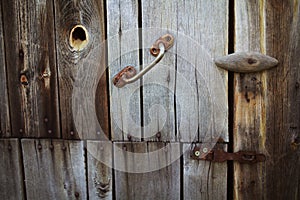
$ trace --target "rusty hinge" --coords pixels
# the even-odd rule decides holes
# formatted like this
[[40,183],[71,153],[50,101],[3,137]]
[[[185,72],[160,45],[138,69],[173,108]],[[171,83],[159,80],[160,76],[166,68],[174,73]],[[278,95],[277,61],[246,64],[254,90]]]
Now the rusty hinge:
[[258,153],[251,151],[240,151],[233,153],[228,153],[221,149],[213,149],[209,151],[208,150],[207,148],[202,148],[198,146],[195,146],[191,151],[191,157],[192,159],[201,160],[205,160],[215,162],[224,162],[228,160],[230,160],[237,161],[241,163],[252,164],[259,162],[263,162],[267,159],[266,158],[264,154]]

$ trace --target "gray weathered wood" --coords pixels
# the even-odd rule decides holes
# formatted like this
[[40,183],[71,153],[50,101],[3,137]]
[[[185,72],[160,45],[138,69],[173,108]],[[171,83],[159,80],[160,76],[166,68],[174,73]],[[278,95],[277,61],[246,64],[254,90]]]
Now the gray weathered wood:
[[262,54],[258,52],[238,52],[226,56],[220,57],[215,59],[215,63],[217,66],[230,71],[244,73],[252,73],[261,71],[269,69],[276,66],[278,64],[278,60],[269,56]]
[[18,139],[0,139],[0,150],[1,154],[0,159],[0,195],[2,199],[9,200],[25,199],[24,193],[23,182],[24,178],[22,172],[22,164],[20,147]]
[[[144,131],[145,137],[149,137],[160,131],[162,140],[173,140],[180,139],[183,141],[205,140],[220,136],[226,141],[228,141],[227,126],[227,73],[223,70],[218,71],[212,60],[213,57],[227,54],[228,20],[228,1],[142,1],[143,47],[148,49],[155,40],[165,33],[173,34],[175,39],[175,45],[167,52],[165,57],[148,73],[144,76],[143,83],[143,93],[144,125],[146,126]],[[145,49],[143,63],[149,63],[153,58],[147,49]],[[207,16],[213,16],[213,20],[207,20]],[[224,76],[222,80],[220,73]]]
[[[188,105],[189,114],[185,114],[183,110],[179,113],[180,109],[178,105],[176,110],[177,114],[177,119],[178,133],[184,141],[190,142],[194,139],[193,134],[190,130],[194,130],[194,123],[197,123],[199,134],[199,141],[207,142],[207,140],[213,139],[216,141],[215,137],[222,137],[224,141],[228,141],[227,118],[228,113],[227,104],[227,73],[223,70],[218,71],[213,62],[213,58],[227,54],[228,42],[228,0],[222,1],[208,1],[203,0],[199,1],[178,1],[178,30],[180,39],[177,43],[177,67],[176,96],[183,98],[181,105]],[[180,76],[184,78],[191,89],[187,90],[187,87],[182,82]],[[183,123],[186,117],[190,123]],[[185,39],[190,36],[192,39]],[[181,119],[179,116],[181,113]]]
[[[3,27],[2,16],[2,12],[0,12],[0,81],[1,79],[0,91],[0,137],[8,137],[11,135],[10,126],[9,110],[9,106],[7,90],[7,81],[6,74],[5,53],[3,35]],[[0,10],[2,10],[2,5],[0,2]]]
[[138,81],[122,88],[118,88],[113,85],[112,82],[113,77],[125,67],[129,65],[134,66],[139,72],[139,45],[138,22],[138,0],[131,1],[129,0],[107,0],[107,17],[108,59],[109,75],[111,114],[111,120],[112,140],[128,140],[128,135],[131,140],[140,140],[141,136],[141,119],[140,96],[140,82]]
[[300,103],[299,81],[300,73],[300,37],[299,33],[300,25],[300,5],[298,1],[277,1],[273,0],[259,1],[235,1],[235,51],[257,51],[269,55],[278,59],[279,63],[277,67],[264,72],[246,75],[236,74],[234,80],[235,84],[234,97],[234,151],[243,150],[251,150],[263,153],[267,156],[266,162],[249,166],[236,163],[234,166],[235,183],[234,188],[235,199],[299,199],[299,182],[300,178],[299,167],[300,166],[299,145]]
[[112,170],[112,149],[111,142],[88,141],[87,142],[87,154],[88,176],[88,183],[89,195],[89,199],[105,199],[107,200],[112,199],[112,187],[113,183]]
[[22,139],[23,161],[25,176],[25,182],[27,199],[87,199],[86,180],[85,172],[84,151],[83,142],[79,141],[48,140],[47,140]]
[[44,0],[31,0],[27,1],[13,0],[2,4],[4,31],[6,62],[9,98],[12,129],[12,136],[33,137],[50,137],[54,138],[60,136],[58,104],[56,61],[54,35],[54,29],[53,2]]
[[[174,101],[175,87],[175,71],[176,55],[167,52],[163,59],[150,71],[142,79],[143,88],[142,93],[143,110],[144,138],[147,140],[156,140],[156,133],[160,132],[161,136],[159,139],[166,141],[176,141],[175,128],[176,130],[175,121],[175,105]],[[149,50],[156,40],[167,33],[171,33],[165,29],[176,30],[177,26],[176,7],[176,1],[154,1],[142,0],[142,24],[143,32],[142,30],[143,50],[143,65],[145,66],[153,61],[154,59]],[[172,33],[175,38],[175,44],[177,39],[176,34]],[[175,45],[171,49],[176,48]],[[151,29],[152,26],[156,29]]]
[[[180,199],[180,143],[167,143],[157,142],[151,143],[139,142],[137,143],[117,143],[116,147],[114,147],[115,179],[116,199]],[[134,172],[149,171],[146,173],[130,173],[128,171]],[[155,171],[151,171],[151,168],[159,169]],[[159,153],[155,153],[156,149],[160,151]],[[170,163],[171,160],[176,160],[172,163]],[[126,148],[126,152],[122,150]]]
[[[56,42],[58,51],[57,55],[58,59],[59,83],[62,130],[63,138],[95,138],[102,139],[108,135],[108,112],[106,80],[106,74],[105,47],[104,40],[105,36],[104,25],[104,14],[103,1],[90,0],[70,1],[60,0],[55,2],[55,8]],[[84,27],[86,31],[82,28],[80,32],[71,37],[79,42],[78,38],[82,38],[81,42],[88,41],[84,48],[79,51],[70,45],[70,36],[71,31],[76,25],[80,25]]]
[[226,186],[227,178],[227,163],[215,163],[207,161],[200,161],[191,159],[190,154],[191,144],[183,144],[183,150],[185,150],[183,158],[183,193],[184,199],[191,199],[189,200],[198,199],[204,200],[207,199],[227,199],[227,184]]

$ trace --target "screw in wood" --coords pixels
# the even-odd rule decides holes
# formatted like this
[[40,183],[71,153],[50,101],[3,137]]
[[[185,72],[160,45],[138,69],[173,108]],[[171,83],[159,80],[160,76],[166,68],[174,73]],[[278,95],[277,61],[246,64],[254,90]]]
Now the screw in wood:
[[78,198],[80,196],[78,192],[75,192],[75,197]]
[[74,136],[72,135],[74,135],[74,131],[70,131],[70,135]]
[[198,157],[200,156],[200,150],[199,152],[198,150],[194,152],[194,155]]
[[132,139],[132,138],[131,134],[127,134],[127,137],[130,142]]
[[49,129],[48,132],[50,135],[52,132],[52,130]]
[[208,151],[208,149],[206,147],[201,150],[205,153],[209,152]]
[[161,137],[161,132],[157,132],[156,135],[156,136],[159,140]]

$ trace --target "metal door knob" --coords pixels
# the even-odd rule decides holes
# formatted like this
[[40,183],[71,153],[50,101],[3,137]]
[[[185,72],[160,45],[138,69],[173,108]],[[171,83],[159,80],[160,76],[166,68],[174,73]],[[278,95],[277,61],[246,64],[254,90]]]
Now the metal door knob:
[[123,69],[117,74],[115,75],[113,79],[113,83],[116,87],[120,88],[125,86],[127,84],[132,83],[138,80],[139,79],[151,69],[162,59],[164,55],[166,50],[170,49],[173,46],[174,42],[174,38],[171,34],[166,34],[158,39],[152,46],[150,49],[150,53],[157,58],[153,61],[146,67],[144,67],[138,74],[134,66],[128,66]]

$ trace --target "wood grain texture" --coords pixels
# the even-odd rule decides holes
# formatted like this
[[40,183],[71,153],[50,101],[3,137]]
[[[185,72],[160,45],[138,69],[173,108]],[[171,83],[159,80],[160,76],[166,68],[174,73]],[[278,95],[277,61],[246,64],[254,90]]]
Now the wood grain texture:
[[23,160],[25,176],[25,182],[27,199],[87,199],[86,183],[85,168],[84,155],[83,142],[56,140],[46,140],[22,139]]
[[[144,138],[147,140],[157,140],[156,133],[160,132],[160,140],[165,141],[177,141],[175,121],[175,96],[174,98],[175,90],[175,69],[176,55],[167,52],[164,57],[153,69],[143,76],[142,82],[143,86],[142,94],[143,110]],[[171,33],[165,29],[176,30],[177,25],[176,10],[177,3],[170,1],[150,1],[142,0],[142,26],[143,30],[142,34],[143,48],[143,65],[145,66],[153,61],[154,59],[149,50],[156,40],[167,33]],[[173,34],[176,44],[176,35]],[[150,29],[153,27],[157,29]],[[176,47],[173,45],[172,49]]]
[[2,199],[13,200],[24,199],[25,197],[23,185],[23,181],[24,179],[22,171],[22,164],[20,147],[18,139],[0,139],[0,150],[1,154],[0,161],[0,195]]
[[139,45],[138,22],[138,0],[107,0],[107,19],[108,55],[109,77],[111,113],[111,120],[112,140],[128,140],[128,135],[131,140],[140,140],[141,136],[141,117],[140,94],[140,82],[138,81],[122,88],[118,88],[113,85],[112,82],[113,77],[125,67],[129,65],[135,67],[138,72],[139,70],[140,59],[139,56]]
[[247,75],[243,74],[235,74],[234,83],[235,88],[234,93],[234,151],[243,150],[251,150],[263,153],[267,156],[266,162],[253,165],[243,165],[236,163],[234,166],[234,173],[235,177],[234,190],[235,199],[299,199],[299,182],[300,178],[299,167],[300,163],[299,150],[300,98],[299,88],[300,66],[299,68],[300,40],[299,32],[300,24],[300,6],[299,1],[278,1],[272,0],[260,1],[235,1],[235,51],[259,51],[264,54],[270,55],[279,61],[278,67],[262,73],[251,74]]
[[183,161],[183,193],[184,199],[202,199],[227,199],[227,163],[215,163],[207,161],[200,161],[191,159],[190,155],[190,151],[189,151],[191,144],[183,144],[183,149],[188,150],[184,152]]
[[276,66],[278,64],[278,60],[267,55],[262,54],[257,52],[237,52],[232,54],[218,58],[215,59],[215,63],[217,66],[229,71],[241,73],[253,73],[258,72],[269,69]]
[[[159,64],[144,76],[143,81],[143,97],[144,135],[151,140],[157,140],[154,133],[161,132],[161,140],[178,140],[190,142],[196,140],[206,140],[215,136],[220,136],[226,141],[228,141],[227,127],[227,72],[220,70],[219,72],[212,61],[213,56],[221,56],[227,54],[228,30],[228,1],[180,1],[142,1],[143,48],[144,64],[150,63],[153,59],[147,48],[151,47],[154,41],[162,35],[169,33],[173,35],[175,39],[175,44],[166,54]],[[222,105],[222,115],[215,114],[217,109],[214,104],[218,104]],[[213,16],[212,20],[207,20],[207,16]],[[221,126],[221,130],[214,126]],[[215,91],[223,90],[219,93]],[[211,95],[213,91],[216,95]]]
[[19,0],[14,0],[2,3],[5,49],[8,87],[9,97],[9,103],[11,111],[12,136],[27,137],[50,137],[55,138],[60,136],[58,102],[56,63],[54,35],[54,26],[53,5],[52,1],[40,0],[32,0],[24,2]]
[[[188,104],[189,113],[197,112],[194,114],[185,114],[184,111],[179,112],[180,108],[176,105],[178,133],[183,141],[190,142],[194,140],[205,142],[212,139],[216,142],[216,138],[221,137],[224,141],[228,141],[228,132],[227,128],[228,118],[227,87],[227,72],[223,70],[218,70],[212,61],[216,57],[226,55],[228,48],[228,0],[222,1],[208,1],[202,0],[200,1],[178,1],[178,23],[178,32],[180,33],[176,51],[177,59],[176,95],[176,97],[183,99],[181,107]],[[197,123],[199,138],[194,138],[190,130],[193,130],[193,123]],[[187,88],[182,83],[180,76],[184,78],[194,93],[188,92]],[[188,127],[182,123],[186,118],[189,122]]]
[[[0,87],[0,137],[8,137],[11,135],[10,124],[9,105],[7,89],[6,67],[5,60],[5,54],[3,28],[2,16],[2,12],[1,11],[0,14],[0,80],[2,81]],[[2,5],[0,2],[0,10],[2,11]]]
[[[170,165],[165,166],[173,157],[180,158],[180,147],[179,143],[171,143],[171,144],[159,142],[151,143],[139,142],[137,143],[117,143],[114,149],[115,177],[115,181],[116,199],[180,199],[180,160],[178,159]],[[117,169],[121,169],[133,172],[133,171],[148,170],[150,171],[146,173],[131,173]],[[158,153],[153,156],[150,152],[154,152],[159,149],[164,153]],[[153,167],[160,170],[151,171],[149,170]],[[142,160],[139,154],[143,153]],[[131,154],[127,154],[128,152],[132,152]],[[126,149],[126,151],[122,150]]]
[[[104,21],[104,14],[103,1],[89,0],[71,1],[59,0],[55,2],[55,22],[56,38],[59,78],[60,104],[62,128],[62,134],[63,138],[78,139],[78,138],[95,139],[102,139],[109,135],[108,130],[108,100],[106,82],[106,63],[105,56],[106,52],[104,43],[105,38]],[[71,30],[77,25],[82,25],[86,30],[80,29],[72,36],[74,40],[89,40],[84,48],[79,51],[75,50],[69,43]]]
[[112,155],[113,157],[112,151],[112,147],[110,142],[91,141],[87,141],[87,154],[88,176],[88,181],[89,199],[104,199],[108,200],[113,198],[112,193],[113,178],[112,173]]

